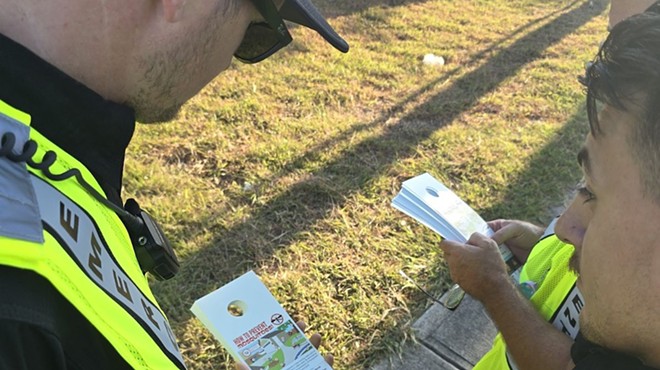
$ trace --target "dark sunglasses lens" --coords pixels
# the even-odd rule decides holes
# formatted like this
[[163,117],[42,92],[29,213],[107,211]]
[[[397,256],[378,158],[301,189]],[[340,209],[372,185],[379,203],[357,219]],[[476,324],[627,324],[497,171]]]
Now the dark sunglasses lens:
[[248,27],[242,42],[234,55],[240,60],[252,62],[256,62],[266,58],[285,45],[280,45],[277,33],[266,24],[264,23],[256,23],[258,24],[253,24]]

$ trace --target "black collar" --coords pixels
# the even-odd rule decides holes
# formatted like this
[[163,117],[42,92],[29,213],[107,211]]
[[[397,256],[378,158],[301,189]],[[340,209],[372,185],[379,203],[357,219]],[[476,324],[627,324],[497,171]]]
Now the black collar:
[[85,165],[97,179],[110,199],[115,202],[121,202],[120,194],[125,151],[133,134],[135,126],[134,112],[131,108],[106,100],[96,93],[51,65],[21,45],[0,34],[0,99],[12,106],[31,115],[32,119],[31,126]]

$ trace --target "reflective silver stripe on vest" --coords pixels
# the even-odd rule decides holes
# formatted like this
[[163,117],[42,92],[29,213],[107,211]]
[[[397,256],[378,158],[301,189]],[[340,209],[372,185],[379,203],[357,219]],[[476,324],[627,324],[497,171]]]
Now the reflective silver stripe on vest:
[[159,309],[144,295],[124,272],[111,255],[95,224],[87,213],[80,207],[49,184],[35,176],[31,176],[40,208],[43,221],[52,228],[72,256],[87,276],[130,313],[160,345],[162,349],[178,360],[181,368],[185,367],[175,339],[168,322]]
[[[0,236],[5,236],[16,239],[39,243],[44,243],[42,227],[36,197],[33,190],[26,164],[13,162],[5,157],[0,157]],[[24,145],[29,138],[30,128],[12,118],[0,113],[0,138],[9,133],[17,139],[12,150],[13,154],[20,155]]]

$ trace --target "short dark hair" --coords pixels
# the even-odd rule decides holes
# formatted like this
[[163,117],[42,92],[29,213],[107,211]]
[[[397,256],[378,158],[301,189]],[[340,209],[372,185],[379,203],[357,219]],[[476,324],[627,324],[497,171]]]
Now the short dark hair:
[[581,80],[587,88],[587,109],[590,128],[593,136],[601,133],[598,117],[597,103],[601,102],[617,109],[635,114],[638,118],[632,130],[628,141],[631,149],[640,167],[642,179],[646,193],[660,205],[660,1],[644,12],[617,23],[601,46],[597,55],[587,68],[585,77]]

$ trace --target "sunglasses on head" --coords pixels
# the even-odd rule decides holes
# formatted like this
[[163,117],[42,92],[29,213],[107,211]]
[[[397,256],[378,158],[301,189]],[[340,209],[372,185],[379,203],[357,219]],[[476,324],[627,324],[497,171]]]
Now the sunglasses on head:
[[247,29],[244,37],[234,55],[240,61],[246,63],[257,63],[267,58],[291,42],[292,38],[277,8],[272,0],[251,0],[264,19],[264,21],[250,24]]

